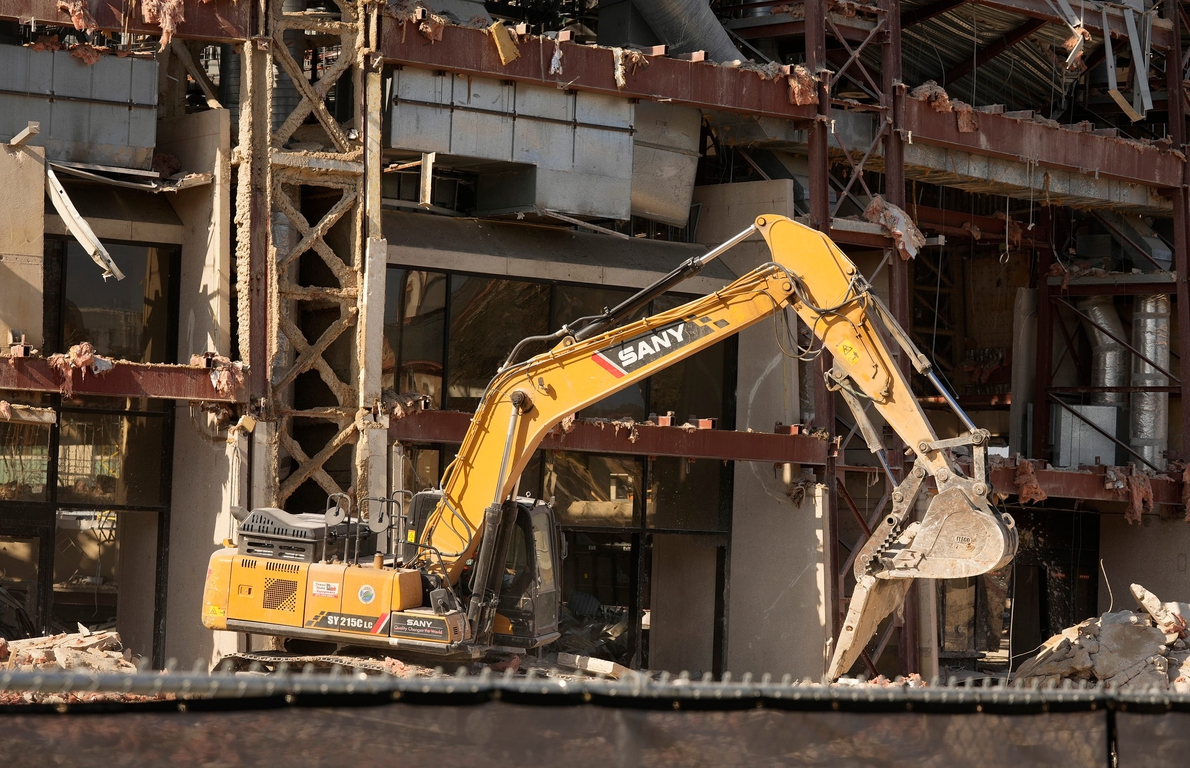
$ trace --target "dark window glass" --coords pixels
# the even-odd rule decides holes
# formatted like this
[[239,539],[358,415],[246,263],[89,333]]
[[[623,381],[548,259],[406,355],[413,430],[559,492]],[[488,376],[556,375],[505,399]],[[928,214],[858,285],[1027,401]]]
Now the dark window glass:
[[[47,489],[50,425],[0,419],[0,501],[43,501],[47,499]],[[13,408],[20,413],[20,405]]]
[[404,489],[414,493],[437,487],[439,479],[440,459],[440,451],[433,448],[415,448],[406,448],[403,472],[404,482]]
[[54,619],[66,626],[73,626],[76,622],[89,626],[101,625],[115,622],[119,589],[119,563],[120,557],[118,516],[114,511],[62,510],[57,513],[55,535],[54,572]]
[[646,512],[647,527],[673,530],[726,531],[728,526],[720,504],[721,462],[713,460],[690,461],[684,458],[650,458],[650,486]]
[[589,454],[560,451],[547,451],[544,468],[544,499],[554,499],[554,507],[559,524],[580,526],[606,526],[625,527],[634,525],[634,512],[642,482],[641,461],[633,457]]
[[[390,270],[387,289],[385,330],[384,373],[392,376],[392,387],[400,393],[415,393],[430,396],[432,408],[442,408],[443,345],[444,341],[447,277],[443,273],[419,271]],[[395,373],[389,366],[396,366]],[[395,357],[389,357],[395,351]]]
[[125,280],[103,279],[101,269],[78,243],[72,240],[66,244],[67,260],[65,282],[65,310],[62,318],[63,350],[84,341],[90,342],[98,353],[105,356],[139,362],[169,362],[169,338],[170,318],[173,313],[170,287],[176,248],[135,245],[108,244],[108,250],[125,275]]
[[[582,317],[598,315],[608,308],[614,307],[632,295],[632,291],[597,287],[565,286],[560,285],[555,288],[554,299],[554,314],[551,325],[555,329],[566,323],[571,323]],[[582,418],[633,419],[643,422],[648,416],[645,401],[645,385],[642,381],[610,395],[599,402],[581,411],[578,415]],[[636,321],[647,313],[642,309],[630,321]]]
[[0,610],[0,637],[8,639],[18,639],[40,634],[38,624],[38,572],[40,540],[35,537],[17,537],[0,535],[0,586],[10,599],[4,601]]
[[[720,342],[653,375],[650,381],[650,411],[662,415],[672,411],[680,424],[690,416],[721,419],[723,414],[724,344]],[[668,310],[686,303],[687,299],[671,296],[663,296],[654,301],[653,312],[657,313]]]
[[124,398],[77,394],[69,399],[63,397],[63,408],[94,408],[117,411],[137,411],[164,412],[173,407],[174,401],[165,399],[145,398]]
[[[474,411],[488,384],[508,355],[523,337],[547,334],[549,322],[550,285],[509,280],[454,275],[451,279],[450,346],[448,362],[448,401],[446,407],[452,410]],[[545,350],[544,343],[523,350],[521,360]]]
[[401,309],[406,271],[402,268],[388,267],[386,275],[384,330],[381,365],[382,387],[396,390],[396,371],[398,363],[397,354],[400,349],[401,329]]
[[61,502],[78,502],[108,505],[155,505],[163,503],[160,494],[162,472],[170,470],[162,465],[166,452],[164,444],[165,419],[157,417],[128,417],[117,415],[63,412],[60,416],[58,483],[57,499]]

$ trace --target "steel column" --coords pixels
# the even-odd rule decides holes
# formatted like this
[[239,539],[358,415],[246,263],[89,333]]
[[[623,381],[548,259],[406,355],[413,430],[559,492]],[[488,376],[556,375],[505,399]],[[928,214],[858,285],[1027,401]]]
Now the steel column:
[[[1176,273],[1176,296],[1178,328],[1183,340],[1190,332],[1190,236],[1187,209],[1190,197],[1187,192],[1190,181],[1190,171],[1184,163],[1182,185],[1173,192],[1174,266]],[[1166,17],[1173,25],[1171,46],[1166,55],[1166,80],[1168,108],[1169,137],[1173,143],[1173,149],[1186,152],[1186,113],[1184,83],[1182,78],[1181,3],[1170,3],[1164,8]],[[1182,437],[1181,456],[1183,460],[1190,456],[1186,441],[1190,438],[1190,354],[1183,354],[1180,358],[1181,433]]]

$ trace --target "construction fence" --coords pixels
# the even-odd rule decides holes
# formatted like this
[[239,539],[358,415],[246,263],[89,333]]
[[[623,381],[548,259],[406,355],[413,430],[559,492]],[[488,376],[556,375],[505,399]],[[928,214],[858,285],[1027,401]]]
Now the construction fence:
[[980,766],[984,768],[1060,765],[1071,768],[1169,766],[1190,751],[1190,697],[1167,692],[1117,693],[1100,688],[1028,689],[1005,686],[980,687],[820,686],[678,679],[618,681],[494,675],[400,678],[386,675],[287,673],[275,674],[166,673],[100,674],[13,672],[0,674],[0,746],[6,766],[150,766],[161,765],[244,766],[277,763],[308,766],[340,766],[345,763],[424,765],[448,756],[451,763],[473,766],[746,765]]

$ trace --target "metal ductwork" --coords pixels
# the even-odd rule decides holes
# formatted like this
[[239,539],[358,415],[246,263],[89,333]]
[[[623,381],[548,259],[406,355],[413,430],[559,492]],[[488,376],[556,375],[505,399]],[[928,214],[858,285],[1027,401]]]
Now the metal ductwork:
[[[1122,339],[1127,336],[1111,298],[1106,296],[1095,296],[1083,299],[1078,304],[1078,309],[1093,320],[1095,324],[1085,323],[1087,332],[1092,342],[1092,387],[1126,387],[1128,383],[1127,352],[1123,345],[1112,338]],[[1126,406],[1128,401],[1124,392],[1096,392],[1090,396],[1091,403],[1101,405]],[[1110,334],[1100,329],[1106,329]]]
[[705,0],[634,0],[634,5],[655,33],[667,47],[669,53],[687,53],[703,50],[708,59],[717,63],[732,61],[747,61],[747,57],[735,46]]
[[240,114],[240,97],[242,64],[240,54],[232,44],[221,44],[220,49],[219,74],[220,78],[219,87],[219,99],[223,107],[229,110],[231,144],[235,147],[238,143],[238,126]]
[[[1133,392],[1131,398],[1129,445],[1156,467],[1163,469],[1166,464],[1164,453],[1168,447],[1168,420],[1169,394],[1165,392]],[[1170,298],[1164,294],[1136,298],[1133,319],[1133,345],[1142,355],[1168,371],[1171,357],[1170,342]],[[1140,356],[1132,355],[1131,385],[1149,387],[1169,386],[1168,377]]]

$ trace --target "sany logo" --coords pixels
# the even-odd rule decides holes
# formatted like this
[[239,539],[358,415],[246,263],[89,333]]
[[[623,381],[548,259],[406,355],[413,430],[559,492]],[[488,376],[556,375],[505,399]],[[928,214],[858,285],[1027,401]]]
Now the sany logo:
[[415,627],[429,627],[433,626],[433,622],[428,620],[406,619],[406,626]]
[[715,328],[695,322],[679,321],[643,333],[592,355],[592,360],[618,378],[665,355],[682,348],[696,340],[714,332]]
[[663,329],[661,333],[652,335],[649,339],[639,341],[635,348],[629,347],[620,349],[617,354],[619,361],[622,365],[628,366],[647,356],[654,355],[663,348],[669,349],[675,341],[680,347],[684,336],[685,326],[680,326]]

